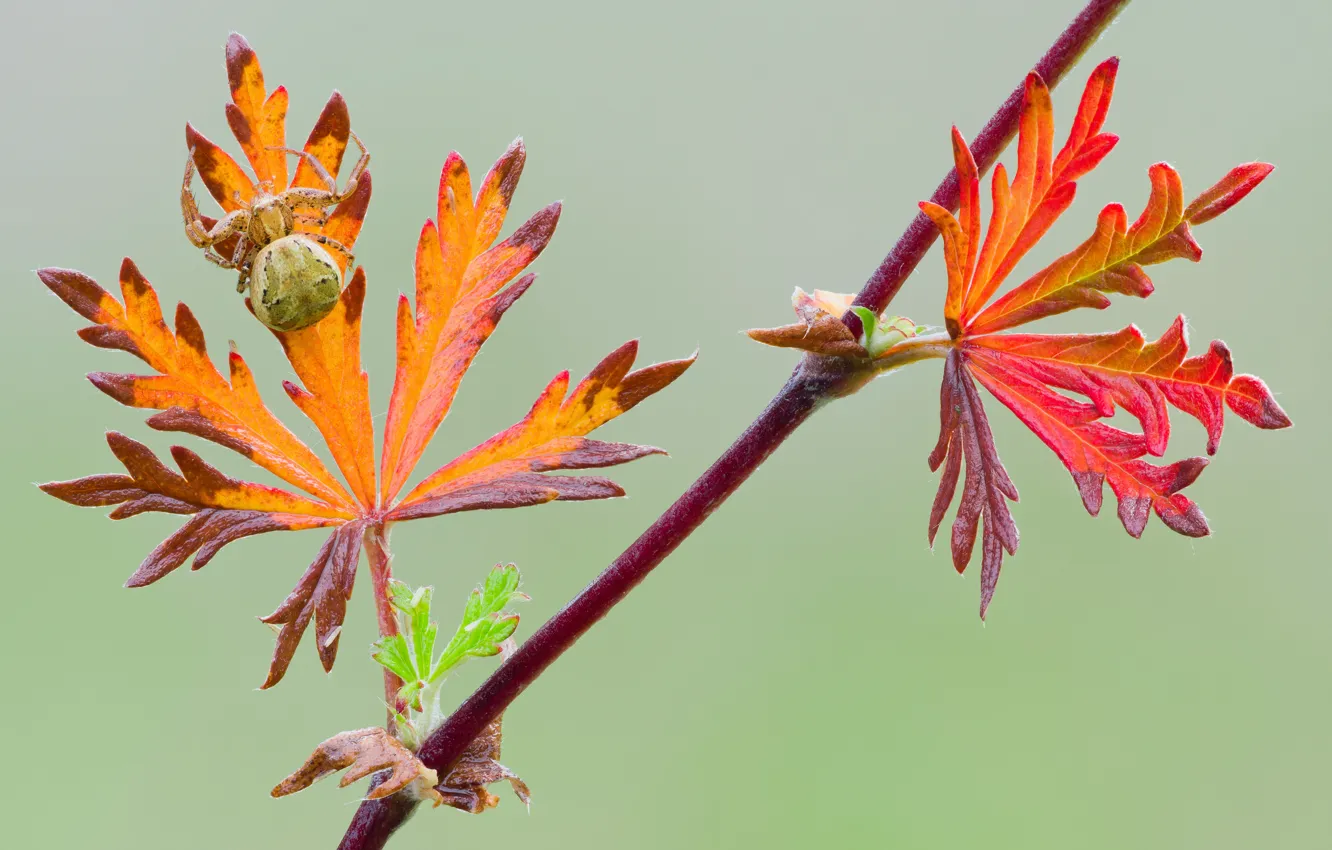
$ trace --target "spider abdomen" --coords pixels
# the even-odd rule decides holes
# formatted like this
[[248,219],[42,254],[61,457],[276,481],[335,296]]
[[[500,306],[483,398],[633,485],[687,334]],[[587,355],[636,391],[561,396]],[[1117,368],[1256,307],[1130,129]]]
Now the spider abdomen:
[[255,315],[266,326],[279,331],[290,331],[310,326],[328,315],[336,304],[341,292],[342,275],[339,267],[328,251],[304,234],[293,234],[273,241],[255,254],[250,273],[251,304]]

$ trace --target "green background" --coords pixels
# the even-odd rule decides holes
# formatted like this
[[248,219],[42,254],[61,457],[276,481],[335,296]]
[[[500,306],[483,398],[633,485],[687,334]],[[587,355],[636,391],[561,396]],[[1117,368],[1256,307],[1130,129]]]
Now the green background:
[[[737,435],[784,380],[795,357],[750,343],[739,330],[788,322],[792,287],[856,290],[949,164],[948,125],[973,134],[1079,6],[1077,2],[789,3],[268,3],[7,5],[0,249],[6,282],[0,350],[0,502],[6,547],[0,613],[5,847],[333,847],[358,793],[327,783],[282,802],[266,792],[328,734],[379,721],[379,674],[364,652],[374,625],[363,575],[333,675],[324,676],[307,644],[279,688],[259,693],[272,638],[252,617],[273,610],[319,547],[317,533],[265,536],[233,545],[199,574],[183,570],[148,590],[124,591],[120,583],[179,520],[157,514],[118,524],[43,496],[31,483],[118,470],[100,435],[113,427],[162,450],[173,441],[87,385],[83,372],[136,368],[125,355],[91,349],[73,336],[81,321],[35,281],[35,267],[64,264],[113,284],[121,256],[133,256],[169,305],[185,298],[201,317],[215,353],[233,338],[255,368],[270,404],[306,439],[317,435],[278,389],[291,370],[232,290],[232,275],[207,266],[181,235],[177,199],[186,119],[228,147],[222,46],[230,28],[249,36],[273,85],[291,89],[290,139],[299,142],[334,86],[374,154],[375,198],[357,253],[370,275],[365,341],[376,413],[388,403],[393,297],[411,284],[411,252],[447,151],[458,148],[480,172],[520,133],[531,153],[513,220],[559,197],[567,203],[557,239],[535,266],[542,276],[479,357],[424,470],[515,421],[558,368],[582,374],[619,342],[641,336],[645,363],[702,351],[696,368],[604,433],[672,450],[615,472],[631,499],[452,517],[399,527],[393,536],[400,577],[434,585],[448,613],[496,560],[518,562],[531,595],[519,636],[549,616],[612,559]],[[1157,295],[1051,321],[1042,330],[1108,330],[1134,321],[1153,337],[1185,310],[1196,347],[1223,336],[1243,369],[1265,376],[1298,427],[1265,434],[1232,417],[1218,459],[1193,489],[1217,533],[1189,541],[1153,521],[1141,542],[1127,538],[1112,511],[1088,518],[1058,461],[991,399],[997,442],[1020,490],[1021,552],[1007,564],[987,626],[977,620],[977,571],[960,578],[924,538],[935,480],[924,464],[937,427],[938,364],[915,366],[817,415],[658,572],[526,693],[507,715],[505,761],[535,789],[530,815],[512,797],[480,819],[449,810],[418,814],[393,847],[679,848],[692,847],[1314,848],[1332,843],[1328,495],[1326,358],[1329,104],[1326,59],[1332,16],[1324,3],[1138,2],[1091,53],[1124,58],[1109,127],[1124,139],[1026,270],[1081,241],[1101,204],[1119,199],[1136,215],[1147,195],[1146,166],[1166,158],[1180,169],[1191,197],[1241,160],[1270,159],[1280,168],[1249,200],[1198,232],[1207,260],[1157,267]],[[893,310],[938,325],[944,272],[934,251]],[[1055,95],[1059,133],[1065,129],[1090,60]],[[190,443],[229,473],[270,480],[222,448]],[[460,700],[494,665],[482,660],[455,678],[446,695]],[[1202,429],[1179,415],[1175,452],[1201,453]]]

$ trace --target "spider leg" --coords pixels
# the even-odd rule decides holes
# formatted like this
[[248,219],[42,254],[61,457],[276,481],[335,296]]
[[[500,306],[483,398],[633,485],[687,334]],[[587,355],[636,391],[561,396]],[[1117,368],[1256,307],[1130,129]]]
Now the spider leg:
[[246,267],[246,258],[250,252],[250,241],[246,233],[241,233],[238,239],[231,261],[233,268],[242,268]]
[[352,195],[356,189],[360,178],[368,166],[370,156],[363,143],[354,133],[349,133],[361,152],[361,156],[353,168],[347,184],[341,192],[337,191],[336,181],[317,158],[312,153],[288,148],[273,148],[295,154],[309,161],[317,176],[328,186],[327,191],[304,187],[296,187],[289,189],[280,196],[289,206],[320,208],[336,205]]
[[285,153],[293,154],[309,162],[318,178],[324,183],[329,194],[336,196],[337,192],[336,181],[318,158],[308,151],[284,147],[270,147],[269,150],[281,151]]
[[203,250],[205,259],[225,269],[231,269],[240,268],[234,259],[230,260],[218,253],[215,246],[209,246]]
[[347,186],[344,192],[344,196],[348,196],[353,193],[359,179],[368,167],[370,160],[370,155],[364,144],[354,132],[349,130],[350,136],[362,153],[349,176]]
[[237,289],[238,294],[244,292],[249,283],[249,275],[251,267],[251,260],[255,254],[246,235],[242,234],[239,239],[233,256],[233,267],[239,270]]
[[235,268],[239,269],[237,288],[237,293],[243,293],[249,285],[249,279],[251,268],[251,262],[256,252],[252,249],[248,234],[241,233],[232,260]]
[[248,215],[245,211],[237,210],[226,215],[215,224],[211,230],[207,229],[200,219],[187,220],[185,225],[186,235],[196,247],[206,249],[212,248],[216,244],[243,230],[249,223]]
[[346,256],[349,260],[353,258],[354,254],[350,249],[338,241],[322,234],[306,234],[306,237],[312,239],[320,244],[339,252]]
[[308,208],[319,209],[334,206],[343,199],[335,194],[327,191],[313,188],[297,187],[285,191],[278,197],[290,208]]
[[237,267],[234,264],[215,252],[211,247],[204,250],[205,259],[218,266],[225,269],[232,269]]
[[218,220],[211,230],[206,227],[200,217],[196,200],[191,189],[191,184],[195,171],[193,147],[189,153],[182,183],[180,200],[183,220],[187,237],[196,248],[209,249],[215,244],[244,229],[249,223],[248,214],[242,210],[236,210],[228,213]]
[[347,268],[350,269],[354,259],[354,255],[352,251],[340,242],[322,234],[314,233],[306,233],[301,236],[340,253],[347,258]]
[[195,171],[194,157],[195,149],[191,147],[187,154],[187,161],[181,188],[181,206],[184,222],[188,231],[190,226],[199,216],[197,204],[192,192],[191,186]]

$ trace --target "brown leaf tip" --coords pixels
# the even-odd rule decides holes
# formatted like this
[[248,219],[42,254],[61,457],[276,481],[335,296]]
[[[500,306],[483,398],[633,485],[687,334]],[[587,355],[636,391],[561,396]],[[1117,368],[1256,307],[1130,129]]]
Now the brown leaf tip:
[[341,733],[321,743],[303,765],[272,789],[271,796],[278,798],[295,793],[340,770],[348,769],[338,785],[344,787],[360,779],[383,770],[390,771],[389,775],[366,794],[366,799],[380,799],[405,790],[417,796],[438,801],[438,795],[432,788],[439,781],[436,772],[424,766],[408,748],[382,728],[374,727]]
[[243,73],[246,67],[252,62],[257,62],[256,54],[246,39],[240,33],[232,32],[229,37],[226,46],[226,63],[230,87],[233,92],[239,89],[243,84]]

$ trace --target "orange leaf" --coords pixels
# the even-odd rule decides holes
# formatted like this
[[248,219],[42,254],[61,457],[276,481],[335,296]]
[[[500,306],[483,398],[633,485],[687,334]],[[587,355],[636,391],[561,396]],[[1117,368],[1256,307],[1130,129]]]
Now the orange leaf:
[[466,165],[456,153],[449,156],[442,173],[439,195],[439,225],[429,221],[422,229],[417,251],[415,319],[406,297],[400,298],[398,314],[397,368],[387,419],[381,471],[381,501],[387,504],[400,491],[450,406],[464,372],[503,314],[535,280],[531,274],[508,286],[509,282],[539,255],[553,234],[561,206],[557,202],[540,211],[500,244],[490,247],[505,216],[525,155],[520,140],[495,164],[473,202]]
[[1108,292],[1145,297],[1153,291],[1152,282],[1142,267],[1181,257],[1197,263],[1203,252],[1193,237],[1189,225],[1209,221],[1239,201],[1272,171],[1272,166],[1261,163],[1242,164],[1184,209],[1182,184],[1177,172],[1164,162],[1149,168],[1152,190],[1145,209],[1132,226],[1127,226],[1123,207],[1112,203],[1102,210],[1094,233],[1088,240],[988,306],[967,326],[969,334],[991,333],[1080,307],[1102,309],[1109,305]]
[[[199,569],[232,540],[269,531],[333,526],[331,534],[284,602],[263,620],[279,632],[264,688],[281,681],[311,621],[322,666],[331,669],[365,540],[382,554],[389,497],[398,493],[445,415],[468,365],[505,311],[533,283],[534,275],[518,277],[547,244],[559,217],[559,204],[552,204],[495,245],[524,163],[520,140],[493,167],[474,198],[463,159],[454,153],[445,164],[439,195],[440,224],[427,223],[417,253],[416,316],[404,297],[398,313],[398,367],[385,434],[384,484],[377,485],[368,379],[361,363],[361,318],[368,283],[363,268],[356,268],[327,317],[305,329],[275,333],[300,383],[283,382],[287,394],[318,428],[346,484],[264,406],[247,363],[232,349],[228,381],[209,358],[201,328],[188,307],[177,307],[174,332],[164,321],[156,292],[127,258],[121,268],[121,302],[80,272],[44,268],[38,276],[63,301],[94,324],[79,333],[91,345],[125,351],[144,361],[154,374],[90,374],[97,387],[123,404],[159,411],[147,421],[155,429],[190,433],[235,450],[311,497],[227,477],[184,448],[172,448],[180,474],[167,469],[148,449],[115,433],[108,438],[129,475],[101,475],[43,486],[52,495],[83,506],[116,505],[114,519],[152,511],[189,515],[184,525],[153,551],[129,580],[132,587],[152,583],[192,558]],[[591,440],[584,435],[674,380],[689,362],[668,363],[629,373],[637,346],[629,344],[611,356],[552,414],[525,421],[444,468],[432,488],[393,520],[486,506],[508,507],[560,498],[599,498],[623,492],[605,478],[543,477],[543,471],[608,466],[660,450]],[[267,93],[258,58],[242,37],[232,34],[225,53],[232,100],[226,110],[229,124],[255,172],[255,181],[226,153],[187,124],[187,141],[204,183],[225,211],[245,206],[261,187],[272,194],[286,188],[285,121],[290,100],[284,87]],[[311,161],[336,176],[353,137],[346,102],[334,91],[306,141],[291,186],[322,189],[327,182]],[[353,246],[364,223],[373,183],[363,171],[353,192],[323,218],[324,207],[300,208],[296,228]],[[242,234],[214,245],[223,257],[235,256]],[[389,575],[380,568],[375,579],[382,614]],[[335,251],[345,274],[351,259]]]
[[[286,147],[286,137],[285,124],[289,103],[288,92],[284,86],[278,86],[265,101],[259,123],[259,134],[265,145],[274,150],[269,150],[268,162],[273,174],[273,182],[275,186],[286,185],[288,173],[286,155],[281,149]],[[329,172],[336,174],[336,169]]]
[[275,333],[305,389],[284,381],[286,392],[318,428],[356,498],[364,509],[373,510],[375,505],[374,437],[370,406],[368,378],[361,365],[360,350],[361,319],[366,283],[364,268],[358,268],[330,316],[312,326],[296,331]]
[[590,440],[583,436],[675,381],[693,362],[693,358],[661,363],[630,373],[637,351],[637,341],[630,341],[606,357],[566,398],[570,377],[565,371],[552,380],[525,418],[428,476],[386,515],[389,520],[401,520],[474,509],[519,507],[556,500],[582,500],[615,497],[624,493],[617,485],[601,477],[546,476],[540,473],[563,469],[599,468],[624,463],[662,450],[650,447]]
[[231,33],[226,46],[226,66],[233,103],[226,104],[226,115],[233,133],[242,147],[259,181],[273,187],[286,186],[285,153],[269,148],[285,146],[285,132],[283,122],[286,112],[285,90],[271,105],[271,111],[266,109],[266,93],[263,75],[257,56],[246,40],[237,33]]
[[[340,93],[334,92],[321,112],[302,149],[316,157],[330,175],[338,175],[350,137],[350,116],[345,100]],[[322,182],[308,159],[301,157],[291,186],[296,187],[323,188]]]
[[[992,302],[1007,275],[1073,201],[1077,179],[1097,166],[1115,145],[1118,137],[1102,132],[1114,87],[1118,61],[1111,58],[1092,71],[1065,145],[1055,156],[1049,90],[1034,72],[1027,78],[1021,107],[1016,171],[1011,186],[1005,168],[997,165],[992,180],[992,216],[979,255],[974,250],[979,217],[977,169],[962,137],[953,129],[954,162],[960,179],[959,216],[927,201],[920,206],[941,233],[948,283],[944,312],[950,341],[941,396],[941,432],[929,462],[932,470],[943,468],[928,527],[931,543],[954,497],[965,459],[966,484],[953,527],[952,558],[959,572],[968,564],[982,520],[981,616],[990,604],[1005,552],[1014,553],[1019,537],[1006,503],[1018,496],[1001,463],[974,383],[978,381],[1004,403],[1059,456],[1074,478],[1088,511],[1097,514],[1106,482],[1118,498],[1120,519],[1132,537],[1140,536],[1153,509],[1170,528],[1193,537],[1209,533],[1202,511],[1180,491],[1198,476],[1208,461],[1196,457],[1160,467],[1141,458],[1165,453],[1170,433],[1168,409],[1172,405],[1198,419],[1207,430],[1209,455],[1218,449],[1226,406],[1259,428],[1284,428],[1291,423],[1263,383],[1252,375],[1234,375],[1228,348],[1215,341],[1204,355],[1189,358],[1182,316],[1157,342],[1147,343],[1135,326],[1110,334],[1049,336],[996,334],[1000,331],[1080,307],[1105,308],[1111,292],[1146,297],[1154,288],[1143,267],[1178,257],[1198,261],[1202,253],[1189,228],[1218,216],[1251,192],[1273,169],[1262,162],[1240,165],[1186,207],[1179,173],[1163,162],[1150,167],[1151,194],[1140,217],[1130,225],[1122,205],[1110,204],[1102,210],[1091,238]],[[1113,415],[1117,404],[1139,421],[1143,433],[1125,432],[1100,421]],[[930,340],[911,354],[937,357],[939,344]],[[1085,395],[1091,403],[1074,400],[1065,393]]]
[[193,160],[200,176],[212,196],[223,209],[228,212],[238,209],[253,198],[255,189],[254,183],[229,154],[200,133],[191,124],[186,124],[186,147],[193,152]]
[[1118,66],[1117,58],[1098,65],[1087,85],[1068,140],[1056,158],[1053,152],[1053,118],[1049,89],[1037,73],[1029,74],[1025,84],[1019,130],[1017,168],[1010,186],[1005,168],[997,166],[992,179],[993,212],[983,245],[977,250],[980,226],[978,171],[967,145],[955,127],[952,132],[954,159],[960,178],[959,217],[927,201],[920,206],[942,232],[949,283],[944,316],[950,335],[956,338],[969,330],[969,319],[992,297],[1009,273],[1072,203],[1078,178],[1096,166],[1114,146],[1118,137],[1101,133]]
[[1104,208],[1091,238],[997,300],[989,304],[1009,273],[1073,202],[1077,179],[1095,168],[1114,147],[1119,137],[1101,132],[1113,91],[1118,62],[1113,58],[1099,65],[1090,76],[1066,143],[1057,156],[1053,154],[1052,114],[1048,89],[1034,72],[1026,81],[1019,132],[1017,171],[1010,186],[1003,165],[997,166],[992,179],[992,214],[985,241],[977,256],[975,242],[979,226],[978,176],[971,155],[957,129],[953,129],[954,160],[960,177],[959,217],[928,201],[919,205],[941,233],[949,279],[944,314],[951,338],[995,332],[1079,307],[1103,308],[1110,303],[1105,293],[1114,292],[1146,297],[1153,287],[1142,267],[1179,257],[1197,261],[1202,254],[1188,227],[1214,218],[1246,196],[1273,168],[1260,162],[1239,166],[1185,209],[1179,174],[1162,162],[1149,169],[1153,191],[1140,218],[1129,227],[1122,207],[1114,203]]
[[96,324],[79,332],[81,337],[95,346],[123,350],[143,360],[159,374],[155,376],[96,373],[89,378],[100,389],[125,405],[163,411],[147,420],[157,430],[187,432],[235,450],[287,482],[335,506],[351,510],[352,499],[313,452],[292,433],[263,405],[248,366],[236,351],[230,352],[230,382],[223,378],[209,358],[201,329],[191,312],[182,304],[177,310],[175,334],[165,325],[155,290],[128,258],[120,269],[123,306],[93,280],[72,270],[41,269],[39,278],[70,307]]
[[194,569],[202,568],[224,545],[240,538],[276,530],[293,530],[343,524],[347,516],[318,503],[276,488],[229,478],[184,447],[172,447],[172,454],[182,474],[176,474],[163,465],[147,447],[114,431],[106,435],[111,449],[125,467],[129,475],[103,475],[41,485],[44,492],[78,506],[120,505],[111,514],[112,519],[122,519],[148,512],[194,515],[190,520],[149,555],[126,583],[130,588],[152,584],[194,556]]
[[1245,197],[1275,169],[1270,163],[1252,162],[1235,167],[1215,185],[1198,196],[1184,212],[1184,219],[1194,225],[1205,223],[1226,211]]
[[[337,175],[340,171],[351,133],[349,112],[341,93],[334,92],[322,111],[302,150],[316,157],[330,175]],[[372,190],[371,174],[366,170],[358,180],[355,192],[334,208],[324,225],[298,220],[296,228],[299,232],[320,233],[348,247],[355,245],[367,213]],[[325,187],[307,157],[301,157],[291,186],[321,189]],[[348,259],[340,252],[333,252],[334,258],[345,274]]]

